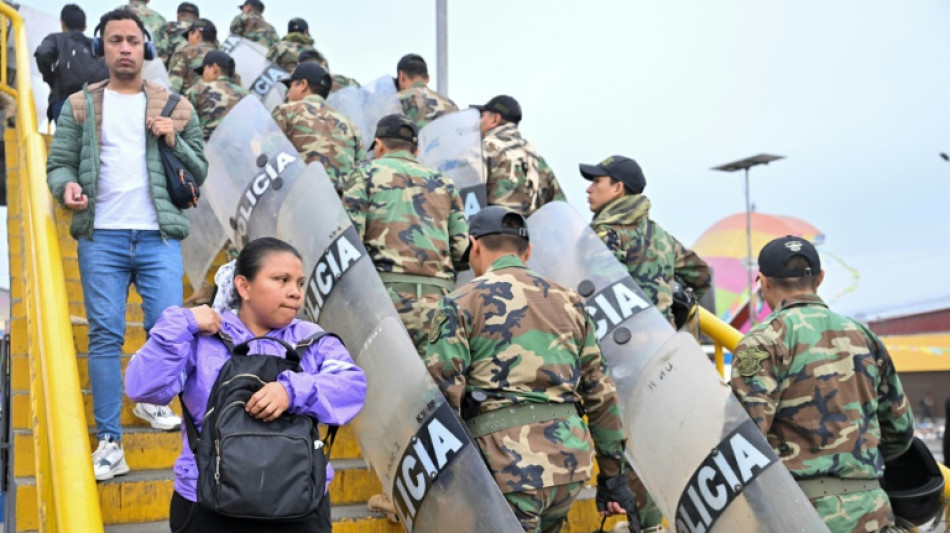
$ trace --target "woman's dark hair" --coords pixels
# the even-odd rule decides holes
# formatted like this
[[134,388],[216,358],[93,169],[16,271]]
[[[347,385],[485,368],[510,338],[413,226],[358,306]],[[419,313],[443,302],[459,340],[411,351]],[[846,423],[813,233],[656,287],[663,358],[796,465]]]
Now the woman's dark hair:
[[129,20],[133,20],[142,32],[144,37],[151,41],[151,35],[146,29],[143,23],[139,17],[133,13],[123,8],[119,8],[108,12],[101,16],[99,23],[96,29],[99,33],[100,31],[104,38],[107,23],[112,21]]
[[74,30],[83,31],[86,26],[86,16],[83,10],[76,4],[67,4],[62,8],[60,17],[61,21],[66,27],[69,30]]
[[264,262],[269,255],[283,252],[290,253],[302,260],[302,256],[295,247],[281,240],[271,237],[262,237],[254,240],[250,242],[242,249],[237,258],[235,265],[234,276],[243,276],[249,281],[253,281],[263,266]]

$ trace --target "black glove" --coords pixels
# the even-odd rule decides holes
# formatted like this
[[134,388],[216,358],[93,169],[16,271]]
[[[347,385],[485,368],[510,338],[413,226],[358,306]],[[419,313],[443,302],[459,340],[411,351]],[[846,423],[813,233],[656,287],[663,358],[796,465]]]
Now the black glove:
[[596,504],[598,511],[606,511],[608,502],[616,502],[623,508],[626,513],[631,532],[637,533],[641,530],[637,512],[637,504],[635,496],[626,483],[626,477],[622,474],[610,477],[599,474],[597,478],[596,497]]

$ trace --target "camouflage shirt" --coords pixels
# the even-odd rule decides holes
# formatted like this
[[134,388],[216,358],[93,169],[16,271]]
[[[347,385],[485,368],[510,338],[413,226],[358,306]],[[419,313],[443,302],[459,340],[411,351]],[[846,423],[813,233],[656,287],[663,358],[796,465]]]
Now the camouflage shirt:
[[256,43],[268,49],[279,41],[279,37],[273,26],[264,20],[262,14],[255,11],[252,11],[246,14],[242,13],[236,16],[232,21],[230,25],[230,32]]
[[483,157],[487,171],[487,202],[491,205],[499,205],[528,216],[548,202],[566,199],[552,171],[544,159],[537,154],[533,146],[523,138],[514,123],[504,123],[486,132],[483,141]]
[[308,163],[315,161],[322,163],[338,192],[340,192],[344,179],[353,171],[357,163],[365,159],[366,153],[356,128],[345,116],[328,105],[323,97],[311,93],[299,101],[285,103],[273,109],[272,116],[285,134]]
[[561,485],[590,479],[595,446],[600,470],[609,476],[618,474],[624,443],[615,385],[610,378],[582,298],[578,294],[539,277],[512,254],[497,259],[485,274],[465,284],[442,300],[431,323],[426,365],[450,404],[459,410],[464,397],[474,389],[484,390],[489,398],[479,406],[483,413],[522,403],[582,403],[589,418],[589,427],[579,415],[495,431],[476,439],[485,459],[503,493]]
[[288,34],[281,40],[272,46],[267,53],[267,59],[289,73],[292,73],[298,63],[298,59],[301,53],[305,51],[316,51],[313,45],[314,41],[312,38],[300,32],[293,32]]
[[135,14],[142,22],[152,36],[157,36],[161,30],[162,26],[166,24],[166,19],[156,11],[148,7],[146,0],[130,0],[129,4],[120,6],[118,9],[125,9]]
[[[825,476],[849,479],[873,479],[883,477],[883,461],[899,455],[909,447],[913,434],[912,414],[891,358],[881,341],[862,324],[830,311],[819,296],[811,294],[787,298],[764,322],[753,327],[738,345],[732,368],[732,386],[737,397],[796,479],[808,479]],[[876,531],[894,522],[887,496],[881,489],[846,495],[820,497],[812,501],[832,531]]]
[[330,93],[332,93],[344,88],[352,86],[358,88],[362,87],[359,82],[352,78],[337,74],[332,74],[332,82],[333,82]]
[[457,105],[448,98],[431,89],[422,82],[416,82],[410,88],[397,92],[404,113],[410,120],[414,121],[420,129],[429,123],[443,115],[453,112],[458,111]]
[[649,218],[650,201],[645,195],[625,195],[606,204],[595,215],[591,226],[605,244],[626,267],[634,279],[665,317],[672,322],[672,297],[674,276],[680,276],[688,286],[692,287],[697,298],[701,298],[711,286],[710,268],[697,254],[683,246],[680,242]]
[[192,86],[201,80],[201,76],[196,73],[194,69],[200,67],[206,54],[210,51],[215,50],[214,44],[203,41],[193,45],[189,44],[178,49],[171,57],[169,61],[169,77],[171,81],[173,91],[184,94]]
[[187,32],[193,21],[175,21],[166,22],[161,28],[155,38],[155,45],[158,55],[164,63],[168,66],[171,57],[175,51],[187,45]]
[[201,81],[189,88],[185,95],[195,108],[206,142],[210,137],[216,128],[226,115],[243,97],[249,95],[248,91],[226,76],[221,76],[210,82]]
[[343,202],[378,270],[439,278],[454,282],[457,271],[467,267],[460,259],[468,244],[468,228],[460,198],[452,182],[437,172],[423,166],[407,151],[389,152],[378,159],[362,163],[347,179],[343,192]]

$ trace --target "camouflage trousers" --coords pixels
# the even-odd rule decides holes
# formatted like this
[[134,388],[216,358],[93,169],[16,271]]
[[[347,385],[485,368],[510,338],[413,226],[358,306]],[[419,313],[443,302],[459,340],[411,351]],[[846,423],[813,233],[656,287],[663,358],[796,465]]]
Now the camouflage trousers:
[[567,484],[526,491],[511,492],[504,495],[515,514],[525,532],[532,533],[559,533],[571,507],[586,482],[578,481]]
[[627,466],[628,470],[626,474],[627,480],[627,485],[634,493],[637,503],[637,512],[642,528],[648,528],[662,525],[663,516],[656,504],[637,474],[628,464]]
[[393,303],[421,358],[425,356],[428,344],[428,330],[432,312],[438,305],[444,294],[423,294],[421,298],[417,298],[417,293],[397,292],[387,287],[390,298]]
[[894,525],[894,517],[886,493],[881,489],[829,496],[812,499],[812,503],[832,533],[866,533],[884,531]]

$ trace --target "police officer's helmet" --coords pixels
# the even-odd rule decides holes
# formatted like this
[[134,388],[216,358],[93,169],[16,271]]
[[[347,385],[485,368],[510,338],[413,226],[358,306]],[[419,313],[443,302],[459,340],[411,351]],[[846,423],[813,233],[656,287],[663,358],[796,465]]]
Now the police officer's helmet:
[[885,469],[882,486],[888,496],[895,515],[916,525],[923,525],[933,519],[943,508],[944,479],[934,457],[924,442],[915,437],[909,449],[898,457],[885,462]]

